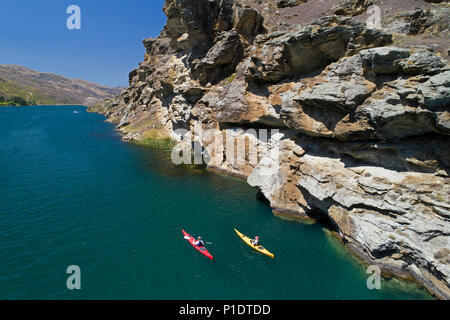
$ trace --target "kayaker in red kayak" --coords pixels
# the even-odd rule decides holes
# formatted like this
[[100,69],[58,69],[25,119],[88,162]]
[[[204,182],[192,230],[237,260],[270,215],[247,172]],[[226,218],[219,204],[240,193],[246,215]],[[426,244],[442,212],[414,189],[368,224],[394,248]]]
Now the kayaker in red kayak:
[[[183,233],[185,239],[189,241],[189,242],[194,248],[207,257],[212,260],[213,258],[213,257],[204,246],[204,244],[200,236],[197,241],[195,238],[189,235],[186,231],[182,229],[182,233]],[[199,247],[196,243],[203,245]]]
[[204,242],[202,241],[202,237],[200,236],[198,236],[197,240],[196,240],[193,242],[195,246],[196,245],[198,247],[202,247],[204,246]]

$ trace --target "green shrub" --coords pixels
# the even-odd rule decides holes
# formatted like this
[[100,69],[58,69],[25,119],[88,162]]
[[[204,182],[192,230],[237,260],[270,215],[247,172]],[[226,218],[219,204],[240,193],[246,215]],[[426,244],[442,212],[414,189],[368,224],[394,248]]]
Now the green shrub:
[[142,145],[155,149],[165,150],[169,150],[173,148],[174,147],[176,143],[169,138],[160,139],[156,139],[148,138],[140,141],[135,141],[136,144]]

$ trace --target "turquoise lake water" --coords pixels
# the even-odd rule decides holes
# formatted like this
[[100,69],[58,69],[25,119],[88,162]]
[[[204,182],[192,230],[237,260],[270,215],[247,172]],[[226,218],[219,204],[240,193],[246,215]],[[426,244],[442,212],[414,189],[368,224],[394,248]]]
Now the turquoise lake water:
[[[64,106],[60,107],[0,107],[0,299],[430,299],[430,295],[413,283],[383,278],[381,290],[368,290],[366,268],[350,255],[346,249],[319,225],[308,225],[276,218],[267,204],[256,200],[256,191],[242,180],[208,172],[173,165],[167,152],[153,150],[121,141],[121,137],[103,116],[86,112],[84,107]],[[235,227],[245,234],[260,236],[266,247],[276,255],[274,259],[261,255],[244,244],[233,231]],[[206,246],[215,259],[211,262],[198,252],[182,237],[181,228],[193,235],[201,235],[214,244]],[[66,268],[70,265],[78,265],[81,270],[81,290],[68,290]]]

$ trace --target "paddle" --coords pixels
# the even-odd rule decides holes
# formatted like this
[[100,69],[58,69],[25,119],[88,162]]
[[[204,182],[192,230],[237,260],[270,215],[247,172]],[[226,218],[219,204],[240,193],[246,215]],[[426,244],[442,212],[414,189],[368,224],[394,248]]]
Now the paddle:
[[[188,240],[192,238],[195,238],[193,237],[184,236],[184,239]],[[205,244],[209,244],[212,245],[213,243],[212,242],[204,241]]]

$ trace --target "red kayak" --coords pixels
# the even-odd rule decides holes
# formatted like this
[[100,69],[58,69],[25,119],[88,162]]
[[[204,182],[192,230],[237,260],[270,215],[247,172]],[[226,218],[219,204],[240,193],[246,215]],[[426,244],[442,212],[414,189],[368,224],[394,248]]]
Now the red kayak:
[[194,237],[190,236],[186,231],[182,230],[183,233],[185,237],[189,237],[188,241],[189,241],[191,245],[195,248],[201,253],[207,257],[212,260],[213,258],[213,256],[209,253],[205,247],[199,247],[194,244],[194,240],[195,241]]

